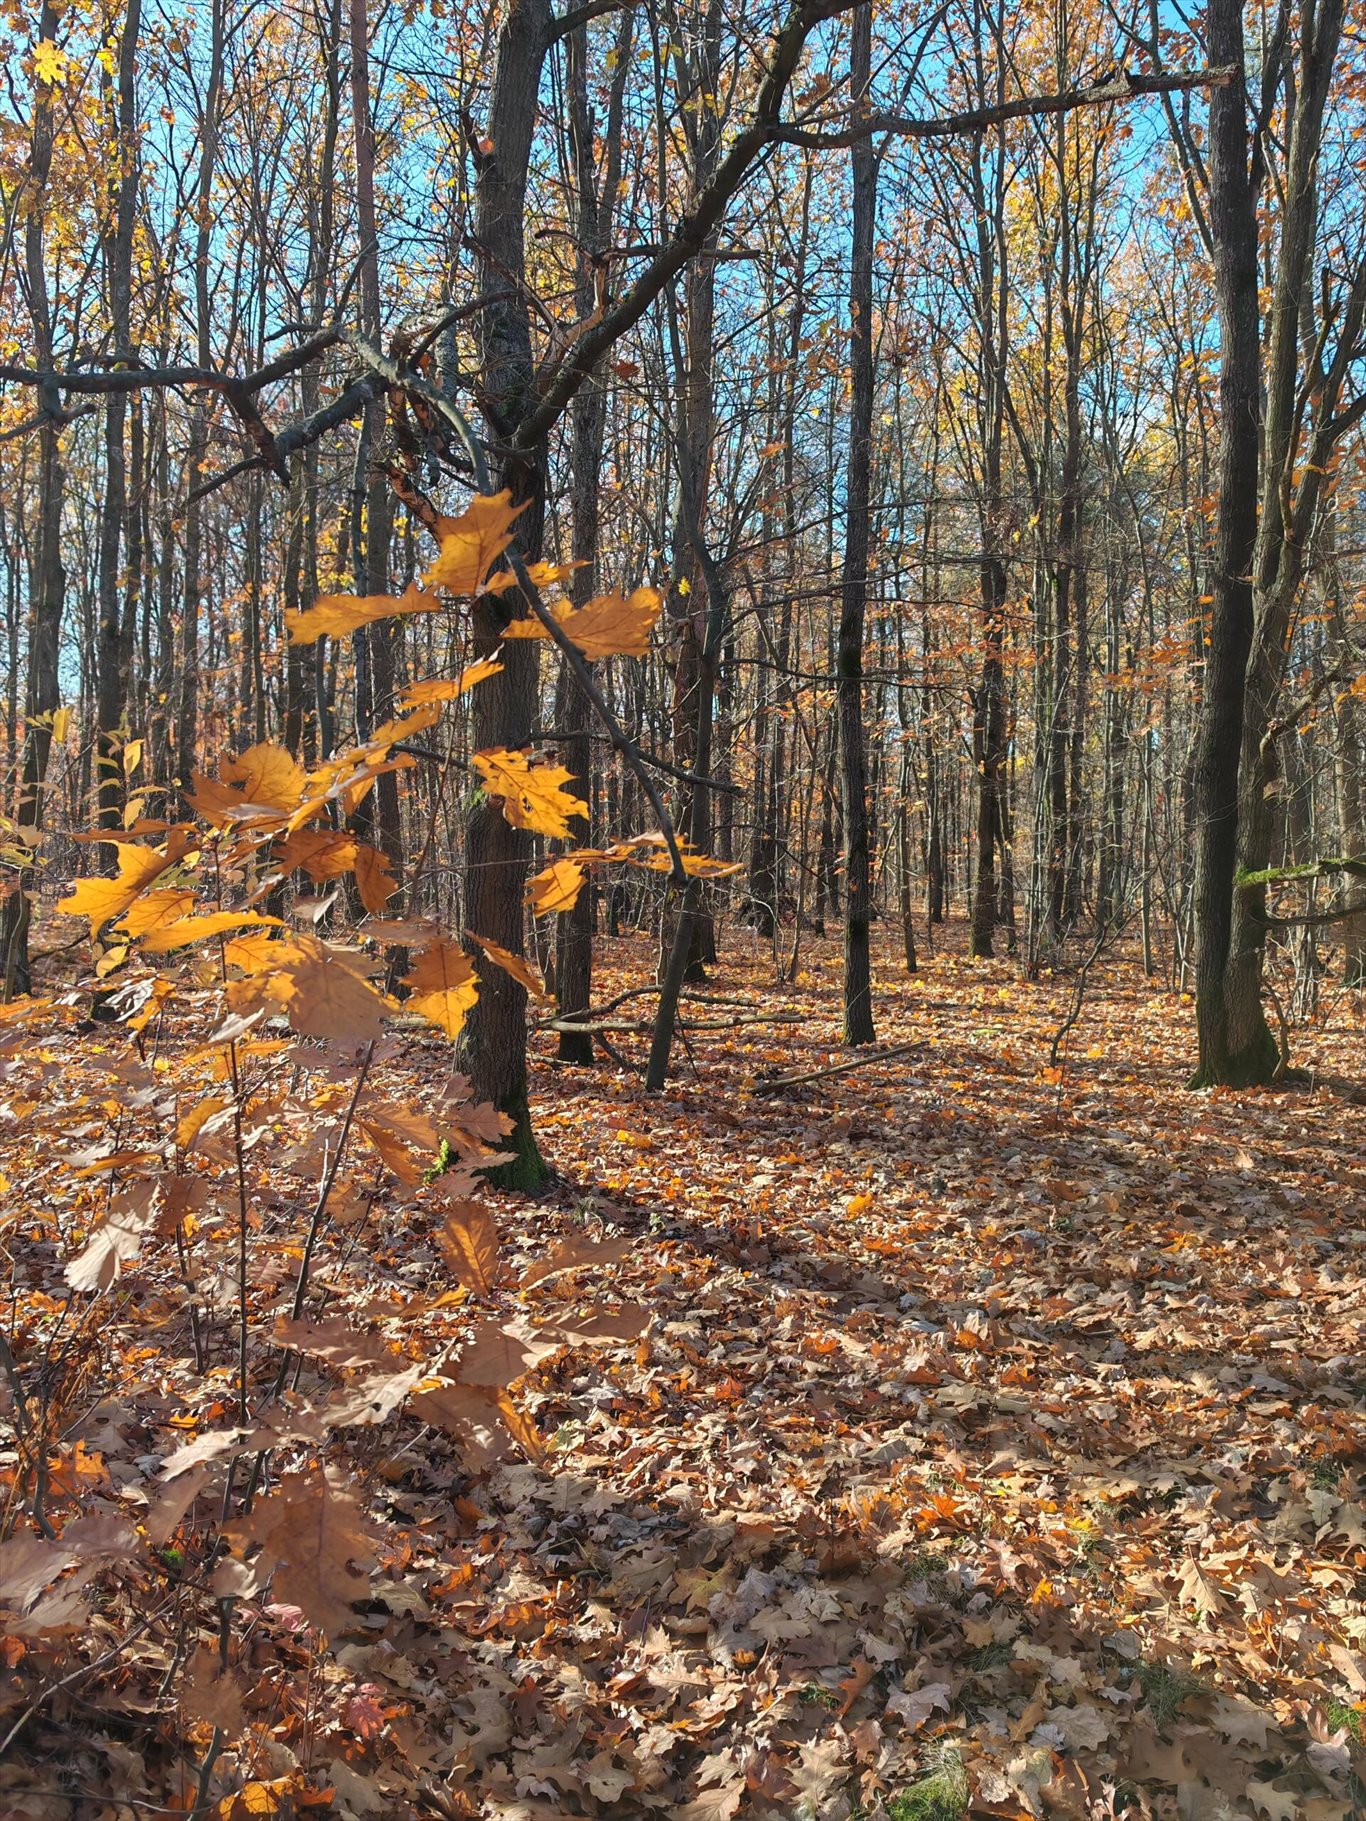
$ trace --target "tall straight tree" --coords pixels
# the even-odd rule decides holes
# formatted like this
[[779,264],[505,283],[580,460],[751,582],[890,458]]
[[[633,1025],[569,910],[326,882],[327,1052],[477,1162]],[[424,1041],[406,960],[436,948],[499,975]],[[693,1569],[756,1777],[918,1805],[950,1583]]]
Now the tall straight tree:
[[[875,1034],[872,1010],[870,956],[871,878],[865,725],[863,715],[863,655],[871,543],[870,510],[874,368],[872,308],[878,157],[869,134],[857,137],[851,151],[853,193],[850,292],[850,400],[841,609],[836,656],[837,723],[844,840],[843,914],[844,938],[843,1040],[850,1045],[872,1044]],[[851,88],[854,107],[867,111],[871,78],[871,8],[864,0],[852,17]]]

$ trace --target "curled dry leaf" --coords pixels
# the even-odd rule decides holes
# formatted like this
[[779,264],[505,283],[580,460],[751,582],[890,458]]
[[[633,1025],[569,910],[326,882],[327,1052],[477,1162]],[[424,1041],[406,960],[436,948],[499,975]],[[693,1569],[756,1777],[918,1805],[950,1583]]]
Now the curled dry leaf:
[[524,958],[514,954],[491,939],[467,930],[467,938],[478,946],[493,963],[524,987],[532,996],[548,1001],[552,996],[548,994],[544,983],[536,972]]

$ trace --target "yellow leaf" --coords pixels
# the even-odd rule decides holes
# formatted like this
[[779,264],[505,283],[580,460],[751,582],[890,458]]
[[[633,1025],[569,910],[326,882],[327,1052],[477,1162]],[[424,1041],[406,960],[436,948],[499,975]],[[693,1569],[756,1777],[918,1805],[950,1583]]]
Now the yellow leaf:
[[286,611],[284,618],[291,641],[297,644],[313,643],[321,636],[343,637],[377,620],[439,610],[444,603],[411,583],[401,597],[386,595],[360,596],[340,594],[321,597],[308,609]]
[[528,880],[527,893],[528,902],[536,914],[560,913],[573,909],[587,877],[585,868],[572,859],[558,859]]
[[70,60],[65,52],[58,48],[53,40],[41,39],[34,47],[32,55],[34,74],[40,83],[51,86],[61,86],[67,79],[70,67]]
[[[582,561],[558,564],[542,560],[528,565],[528,573],[533,584],[539,589],[557,585],[568,579],[575,570],[583,566]],[[489,577],[485,585],[484,591],[492,594],[503,593],[519,585],[515,574],[509,570],[503,570]]]
[[402,982],[411,989],[410,1007],[455,1039],[463,1028],[468,1012],[478,998],[478,979],[471,961],[457,943],[442,939],[423,947],[417,956],[412,970]]
[[123,965],[130,952],[130,944],[120,943],[106,950],[95,963],[96,978],[103,979]]
[[857,1217],[869,1211],[873,1207],[874,1198],[872,1194],[866,1192],[850,1197],[846,1203],[846,1213],[851,1217]]
[[65,743],[72,722],[72,712],[69,707],[61,706],[54,712],[52,723],[52,737],[55,743],[60,745]]
[[456,518],[440,518],[438,525],[440,556],[423,577],[425,587],[450,594],[471,595],[480,592],[494,562],[512,541],[511,523],[523,509],[512,505],[510,491],[506,489],[493,496],[475,496],[467,510]]
[[124,747],[122,753],[122,767],[125,778],[130,778],[136,770],[141,760],[143,751],[143,742],[140,738],[128,742]]
[[[590,600],[580,611],[554,611],[554,616],[566,634],[591,661],[617,654],[643,658],[647,653],[649,636],[661,608],[661,595],[653,588],[641,587],[627,597],[612,593]],[[546,638],[550,634],[536,617],[516,620],[506,628],[506,638]]]
[[565,793],[561,787],[573,779],[573,773],[558,765],[531,762],[520,752],[504,749],[493,749],[472,755],[471,761],[490,794],[501,798],[506,819],[513,826],[561,839],[571,838],[568,816],[588,817],[588,803]]
[[175,921],[150,931],[142,941],[143,954],[168,953],[191,945],[201,940],[244,926],[280,927],[280,919],[247,911],[221,911]]
[[392,874],[389,857],[381,851],[365,843],[356,843],[355,877],[362,904],[368,913],[377,914],[397,889],[397,883]]
[[397,705],[402,709],[447,702],[458,698],[480,682],[502,671],[504,665],[496,658],[484,658],[466,667],[458,678],[432,678],[413,683],[399,696]]
[[71,895],[60,901],[56,907],[59,912],[88,917],[92,937],[103,924],[127,911],[151,882],[168,868],[167,858],[157,850],[133,844],[114,842],[119,870],[115,878],[94,877],[77,880]]
[[552,996],[547,993],[544,983],[526,960],[487,938],[467,930],[466,934],[468,939],[478,945],[491,961],[518,982],[535,997],[546,1000]]
[[306,774],[284,747],[264,741],[223,762],[216,781],[195,770],[191,775],[192,789],[187,798],[197,813],[214,826],[222,827],[237,822],[287,816],[296,809],[307,783]]
[[159,928],[175,923],[189,914],[196,900],[193,892],[181,889],[164,889],[145,893],[127,912],[119,922],[132,938],[140,938]]

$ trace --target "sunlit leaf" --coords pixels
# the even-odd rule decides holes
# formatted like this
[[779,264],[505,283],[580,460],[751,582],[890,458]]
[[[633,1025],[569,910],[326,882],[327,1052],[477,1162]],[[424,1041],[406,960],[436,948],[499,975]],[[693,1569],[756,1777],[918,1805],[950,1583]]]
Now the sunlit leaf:
[[572,909],[582,890],[587,877],[586,868],[574,860],[561,858],[555,861],[531,877],[527,886],[527,898],[532,910],[538,914],[561,913]]
[[567,794],[561,786],[573,780],[573,773],[559,765],[529,761],[522,752],[504,749],[493,749],[472,755],[471,761],[491,795],[501,798],[505,816],[511,825],[559,839],[570,838],[569,816],[588,818],[588,803]]
[[506,489],[492,496],[475,496],[466,511],[454,518],[441,518],[437,527],[441,554],[423,577],[426,588],[450,594],[473,595],[481,590],[495,561],[512,541],[511,525],[524,507],[511,505],[511,492]]
[[536,998],[549,999],[544,983],[525,959],[511,952],[495,942],[472,931],[466,931],[467,938],[476,944],[494,964],[514,979]]
[[118,870],[114,878],[92,877],[76,880],[71,894],[56,905],[57,910],[65,914],[84,916],[89,920],[91,935],[95,935],[103,924],[127,911],[144,890],[169,867],[167,858],[157,850],[133,844],[115,842]]
[[409,1008],[440,1028],[452,1039],[458,1036],[478,995],[478,978],[472,962],[456,942],[442,939],[423,948],[416,957],[413,968],[402,982],[410,988]]

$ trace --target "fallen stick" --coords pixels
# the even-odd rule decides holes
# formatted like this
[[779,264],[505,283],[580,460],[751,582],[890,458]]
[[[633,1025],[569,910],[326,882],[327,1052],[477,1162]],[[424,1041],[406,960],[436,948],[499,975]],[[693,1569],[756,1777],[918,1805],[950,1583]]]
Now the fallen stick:
[[812,1081],[830,1078],[848,1073],[869,1064],[896,1059],[926,1047],[924,1041],[917,1040],[888,1050],[864,1055],[850,1061],[808,1072],[755,1083],[756,1091],[769,1091],[801,1085]]

